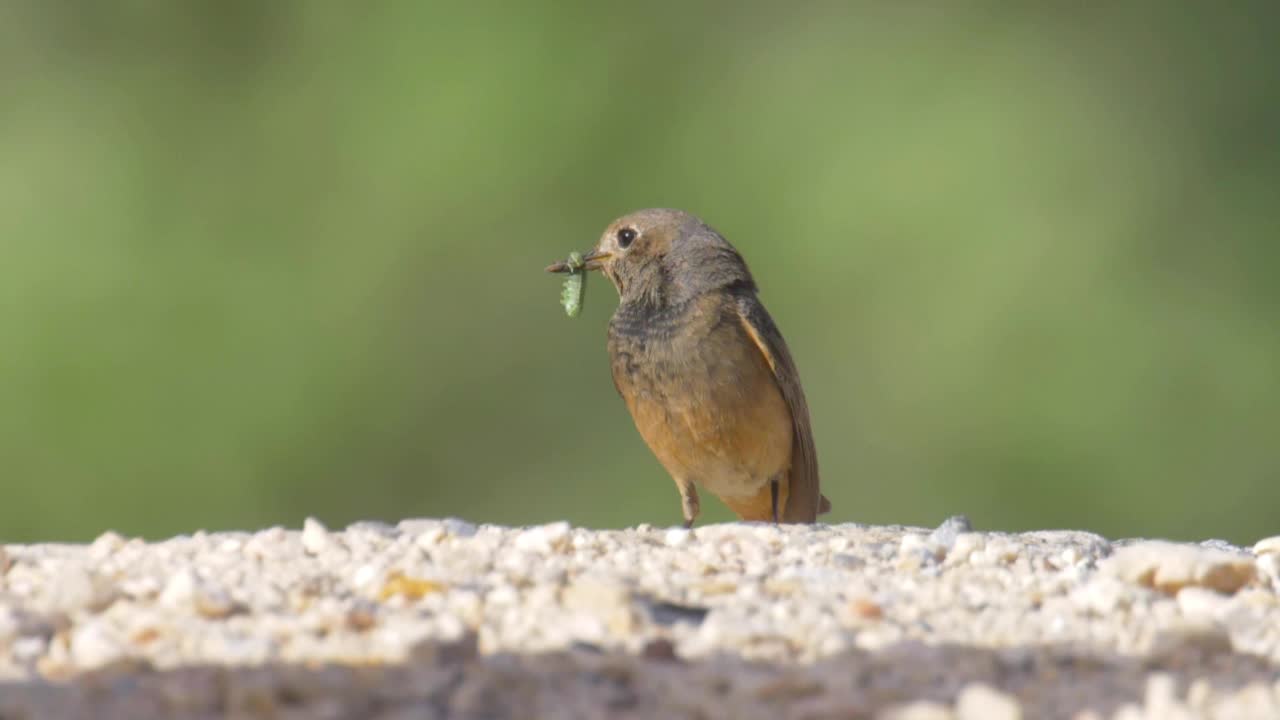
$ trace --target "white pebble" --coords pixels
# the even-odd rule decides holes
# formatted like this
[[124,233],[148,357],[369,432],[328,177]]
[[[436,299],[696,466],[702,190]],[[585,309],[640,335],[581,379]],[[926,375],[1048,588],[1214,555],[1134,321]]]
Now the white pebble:
[[1280,554],[1280,534],[1260,540],[1253,546],[1252,550],[1255,555]]
[[957,720],[1020,720],[1022,716],[1020,705],[1015,698],[981,683],[971,683],[962,690],[957,700]]
[[179,609],[191,606],[195,593],[197,581],[192,570],[184,568],[176,572],[166,583],[159,597],[160,603],[171,608]]
[[452,535],[456,537],[463,538],[471,537],[477,534],[477,527],[473,524],[457,518],[446,518],[443,523],[447,531]]
[[961,563],[970,561],[974,553],[982,550],[985,546],[985,537],[979,533],[967,532],[957,535],[948,553],[948,560],[954,563]]
[[356,569],[352,577],[352,583],[357,589],[366,590],[381,579],[384,571],[382,567],[374,564],[365,564]]
[[1178,591],[1176,599],[1179,608],[1183,615],[1189,618],[1197,620],[1218,620],[1226,610],[1230,599],[1216,592],[1195,586],[1187,586]]
[[664,544],[671,547],[676,547],[684,545],[689,541],[692,534],[691,530],[683,527],[674,527],[667,530],[664,534]]
[[514,543],[515,548],[522,551],[538,554],[547,554],[567,548],[569,543],[570,525],[566,522],[557,522],[550,524],[532,527],[525,530],[516,536]]
[[329,530],[318,520],[312,517],[307,517],[304,522],[301,536],[301,540],[304,550],[311,555],[318,555],[330,546]]
[[112,531],[107,531],[102,534],[92,542],[89,548],[89,553],[90,557],[96,560],[103,560],[115,553],[125,545],[126,541],[121,535]]
[[70,636],[70,658],[79,668],[90,669],[108,665],[124,658],[127,654],[123,639],[119,635],[105,620],[95,619],[76,628]]
[[430,550],[440,543],[447,535],[447,529],[442,525],[437,523],[422,529],[417,534],[415,538],[415,544],[420,548],[424,550]]

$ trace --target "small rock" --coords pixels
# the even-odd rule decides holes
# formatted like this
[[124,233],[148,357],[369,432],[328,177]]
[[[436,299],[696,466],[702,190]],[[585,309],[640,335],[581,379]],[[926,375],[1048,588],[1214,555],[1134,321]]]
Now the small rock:
[[127,657],[126,641],[104,620],[96,619],[79,626],[70,635],[70,654],[72,662],[81,669],[92,669],[112,664]]
[[180,609],[190,607],[195,595],[197,581],[193,572],[188,569],[182,569],[172,575],[166,583],[158,598],[160,603],[171,608]]
[[976,565],[989,566],[1006,565],[1015,561],[1022,554],[1022,548],[1020,544],[1006,537],[995,537],[987,542],[982,550],[973,553],[970,558],[970,562]]
[[670,547],[678,547],[683,545],[690,541],[692,533],[690,529],[682,527],[675,527],[667,530],[664,534],[664,544]]
[[1232,553],[1239,553],[1243,551],[1239,548],[1224,540],[1220,539],[1207,539],[1199,543],[1199,546],[1204,548],[1229,552]]
[[44,598],[49,608],[55,611],[71,614],[84,609],[96,613],[112,603],[115,597],[115,589],[106,579],[98,576],[85,566],[75,562],[64,563],[53,576],[44,591]]
[[964,515],[954,515],[947,519],[929,535],[929,539],[933,544],[950,549],[960,534],[972,532],[972,526],[968,518]]
[[1219,593],[1201,587],[1187,586],[1177,592],[1176,599],[1179,608],[1183,615],[1192,619],[1214,621],[1219,619],[1226,610],[1229,604],[1229,598]]
[[467,538],[476,535],[477,531],[477,527],[473,524],[457,518],[446,518],[443,522],[444,527],[448,533],[456,537],[463,538]]
[[680,623],[685,623],[695,626],[700,625],[710,612],[710,608],[684,605],[676,603],[659,601],[646,603],[646,608],[651,621],[659,625],[668,626]]
[[1122,580],[1173,595],[1184,587],[1197,585],[1230,595],[1256,577],[1256,567],[1253,557],[1222,550],[1158,541],[1145,541],[1122,547],[1103,563],[1103,567],[1109,574]]
[[362,632],[370,629],[377,624],[377,607],[371,603],[365,602],[360,602],[349,609],[345,617],[346,624],[353,630],[358,632]]
[[329,531],[320,521],[312,517],[307,517],[304,522],[301,537],[301,542],[305,551],[312,555],[319,555],[330,546]]
[[899,545],[898,552],[900,556],[914,554],[921,551],[931,554],[935,554],[939,547],[932,543],[929,536],[913,533],[902,535]]
[[516,536],[514,543],[516,549],[537,554],[547,554],[567,549],[569,545],[570,533],[570,524],[564,521],[528,528]]
[[[415,539],[415,544],[423,550],[429,551],[439,544],[448,535],[448,531],[443,524],[436,522],[421,527],[416,530]],[[402,522],[400,526],[403,530],[405,524]]]
[[396,527],[381,521],[357,521],[350,524],[344,529],[344,532],[355,535],[361,535],[376,538],[383,540],[393,538],[397,533]]
[[1280,534],[1260,540],[1253,546],[1252,550],[1254,554],[1260,556],[1270,554],[1280,554]]
[[1060,567],[1067,568],[1072,567],[1081,562],[1082,558],[1080,551],[1074,547],[1068,547],[1059,554],[1057,560]]
[[194,608],[198,615],[207,619],[224,619],[236,613],[240,608],[226,591],[218,587],[201,583],[196,586],[192,599]]
[[382,566],[372,563],[366,563],[357,568],[352,576],[352,584],[358,589],[363,591],[368,590],[372,585],[379,584],[379,580],[383,577],[384,569]]
[[980,533],[967,532],[957,535],[949,550],[947,560],[954,563],[968,562],[973,554],[984,549],[986,542],[985,536]]
[[929,537],[913,533],[905,535],[901,539],[898,550],[898,567],[909,570],[913,570],[934,564],[943,557],[946,551],[943,547],[933,542]]
[[151,575],[144,575],[131,577],[120,580],[117,584],[119,590],[122,595],[133,600],[148,600],[155,597],[162,589],[161,582]]
[[1259,573],[1270,581],[1273,586],[1280,587],[1280,553],[1268,553],[1260,556],[1257,560],[1256,565]]
[[981,683],[971,683],[963,688],[957,699],[956,710],[958,720],[1021,720],[1022,712],[1018,701],[1013,697]]
[[561,599],[567,609],[591,615],[602,621],[611,632],[620,635],[631,632],[635,624],[630,590],[620,582],[601,578],[581,577],[563,591]]
[[850,610],[854,617],[863,620],[867,620],[872,621],[879,620],[884,616],[883,608],[872,599],[865,597],[859,597],[850,602]]
[[124,547],[127,541],[124,537],[117,533],[112,531],[107,531],[102,534],[92,542],[88,549],[90,557],[98,561],[105,559]]
[[1100,616],[1107,616],[1118,608],[1130,605],[1132,601],[1130,586],[1112,577],[1098,575],[1070,593],[1069,598],[1077,607]]

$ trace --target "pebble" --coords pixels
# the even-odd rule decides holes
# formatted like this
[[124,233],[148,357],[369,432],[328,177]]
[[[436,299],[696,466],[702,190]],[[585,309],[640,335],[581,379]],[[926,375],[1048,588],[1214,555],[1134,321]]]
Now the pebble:
[[563,591],[562,599],[567,610],[592,616],[602,622],[615,636],[631,632],[634,626],[634,614],[631,601],[631,594],[627,587],[621,583],[613,580],[593,577],[582,577]]
[[972,555],[985,547],[985,536],[980,533],[966,532],[957,535],[948,552],[948,562],[969,562]]
[[164,605],[174,609],[182,609],[191,605],[195,595],[196,581],[194,573],[189,569],[184,568],[179,570],[172,575],[160,593],[159,602]]
[[963,515],[956,515],[950,517],[929,535],[929,541],[936,546],[948,549],[954,545],[958,537],[962,534],[970,533],[973,528],[968,518]]
[[105,619],[94,619],[76,628],[70,635],[70,658],[80,669],[93,669],[112,664],[125,658],[127,654],[124,640]]
[[1259,574],[1268,580],[1273,587],[1280,586],[1280,553],[1269,553],[1261,555],[1257,560],[1256,564]]
[[96,561],[100,561],[109,557],[124,547],[127,541],[124,537],[117,533],[112,531],[107,531],[94,540],[88,549],[89,556]]
[[956,709],[957,720],[1022,720],[1022,710],[1017,700],[1013,697],[984,684],[975,683],[965,686],[957,698]]
[[77,562],[69,562],[61,565],[44,588],[44,592],[50,606],[58,612],[71,613],[84,610],[95,612],[101,610],[114,599],[116,591],[106,578],[97,577],[86,565]]
[[1082,610],[1098,616],[1106,616],[1120,608],[1126,607],[1133,602],[1133,595],[1129,586],[1109,576],[1098,575],[1072,591],[1069,596],[1072,603]]
[[318,520],[312,517],[307,517],[304,522],[301,537],[302,546],[307,553],[313,555],[319,555],[329,547],[330,543],[328,529]]
[[514,542],[516,549],[526,552],[540,554],[548,554],[568,549],[570,534],[570,525],[566,522],[557,522],[527,529],[517,535]]
[[457,518],[447,518],[443,520],[443,524],[447,533],[458,538],[469,538],[475,536],[479,529],[473,524]]
[[1176,601],[1181,612],[1189,618],[1210,621],[1217,621],[1224,615],[1229,606],[1230,602],[1228,597],[1214,591],[1199,587],[1187,586],[1178,591],[1176,595]]
[[1122,547],[1103,563],[1106,572],[1127,582],[1154,589],[1171,595],[1188,586],[1196,586],[1231,594],[1256,577],[1256,566],[1253,558],[1246,554],[1218,549],[1160,541],[1145,541]]
[[684,545],[690,541],[692,534],[692,530],[682,527],[673,527],[666,531],[663,538],[664,544],[670,547],[678,547]]
[[1260,556],[1271,554],[1280,554],[1280,535],[1266,538],[1257,542],[1252,549],[1254,554]]
[[237,610],[237,606],[229,594],[221,588],[204,584],[197,584],[192,599],[196,613],[205,619],[218,620],[224,619],[230,616]]

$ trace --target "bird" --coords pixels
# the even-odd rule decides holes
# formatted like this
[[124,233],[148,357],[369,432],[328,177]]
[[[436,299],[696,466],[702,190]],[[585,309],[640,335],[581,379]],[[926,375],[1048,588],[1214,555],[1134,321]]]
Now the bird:
[[700,513],[699,487],[716,495],[740,520],[782,523],[812,523],[832,506],[821,492],[817,457],[808,405],[793,357],[776,324],[759,299],[757,285],[742,255],[721,234],[693,214],[678,209],[657,208],[635,211],[611,222],[591,249],[582,254],[580,266],[558,261],[545,269],[549,272],[599,271],[612,282],[620,301],[608,325],[607,345],[613,381],[644,441],[672,478],[680,494],[684,527],[691,528]]

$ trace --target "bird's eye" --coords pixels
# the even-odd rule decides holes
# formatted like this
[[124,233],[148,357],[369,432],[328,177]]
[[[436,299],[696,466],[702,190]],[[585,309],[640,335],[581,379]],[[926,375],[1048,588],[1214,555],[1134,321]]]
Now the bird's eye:
[[617,241],[620,247],[626,249],[637,238],[637,231],[629,227],[625,227],[617,231],[616,235]]

